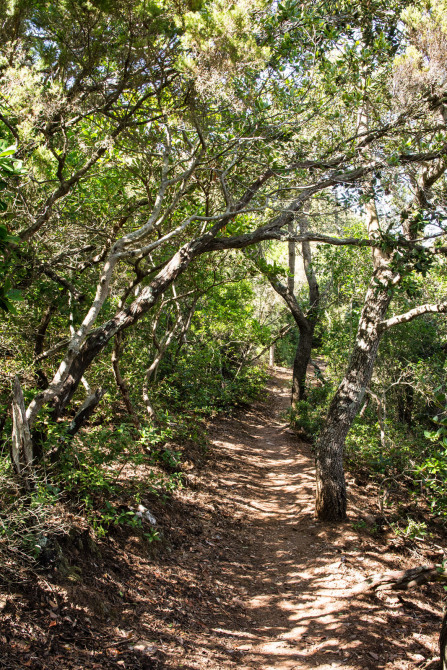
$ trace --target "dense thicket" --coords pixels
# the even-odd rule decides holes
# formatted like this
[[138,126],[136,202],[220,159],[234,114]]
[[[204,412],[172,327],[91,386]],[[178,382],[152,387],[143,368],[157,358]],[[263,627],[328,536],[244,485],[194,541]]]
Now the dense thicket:
[[[269,345],[288,332],[282,360],[293,364],[293,418],[318,428],[309,417],[306,372],[316,343],[326,352],[334,391],[316,442],[318,516],[325,520],[343,520],[347,511],[342,456],[351,425],[350,450],[358,435],[367,458],[390,459],[390,421],[418,434],[418,473],[433,468],[425,486],[432,496],[444,471],[444,355],[445,267],[446,72],[447,38],[444,2],[325,2],[276,4],[215,1],[190,3],[124,1],[116,3],[67,1],[1,3],[0,120],[1,217],[0,250],[3,367],[0,381],[4,470],[13,501],[19,487],[41,492],[42,467],[51,467],[44,488],[52,497],[76,491],[94,513],[104,487],[109,492],[111,466],[150,457],[168,468],[170,482],[180,467],[176,443],[199,438],[200,417],[250,399],[262,387],[263,373],[258,366]],[[298,273],[297,254],[302,256],[303,272]],[[380,436],[373,435],[377,415]]]

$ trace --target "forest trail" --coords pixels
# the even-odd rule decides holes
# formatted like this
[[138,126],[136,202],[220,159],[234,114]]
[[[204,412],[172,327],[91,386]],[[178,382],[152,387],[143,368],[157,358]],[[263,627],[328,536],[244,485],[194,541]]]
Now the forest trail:
[[378,489],[372,482],[349,479],[349,521],[336,527],[314,520],[314,466],[310,445],[300,440],[287,426],[285,412],[289,405],[290,371],[276,367],[263,400],[212,421],[210,428],[211,447],[201,469],[191,465],[187,479],[190,484],[163,503],[153,496],[143,500],[155,514],[165,541],[148,545],[140,533],[123,527],[97,544],[85,541],[88,529],[66,541],[64,546],[65,570],[56,564],[7,584],[3,596],[0,590],[0,667],[9,670],[247,670],[365,669],[408,670],[415,668],[434,670],[444,593],[440,584],[427,584],[408,591],[353,594],[353,587],[369,576],[392,569],[404,569],[442,560],[439,549],[429,541],[416,543],[375,525]]
[[[296,670],[309,668],[359,670],[363,668],[395,668],[435,667],[430,660],[435,656],[439,622],[435,596],[431,603],[426,586],[414,593],[388,593],[353,595],[351,588],[371,574],[421,564],[421,557],[409,554],[383,536],[379,541],[355,530],[355,511],[350,521],[337,527],[316,522],[314,518],[314,465],[310,446],[300,440],[288,429],[284,414],[289,404],[290,371],[277,368],[270,384],[268,401],[234,417],[217,420],[213,438],[215,479],[212,488],[219,501],[219,509],[233,517],[233,534],[215,536],[213,543],[220,546],[220,563],[208,566],[216,580],[230,592],[243,613],[242,619],[234,620],[222,614],[208,633],[197,637],[194,653],[186,653],[184,668],[237,668],[241,670]],[[368,498],[362,499],[361,487],[353,494],[364,511],[368,508]],[[220,602],[223,613],[228,603]],[[357,518],[357,525],[362,529],[362,521]]]

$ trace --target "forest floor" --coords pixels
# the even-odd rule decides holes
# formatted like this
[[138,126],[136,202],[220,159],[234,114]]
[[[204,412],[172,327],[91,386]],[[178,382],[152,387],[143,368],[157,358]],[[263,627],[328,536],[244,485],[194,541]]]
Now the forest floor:
[[390,529],[376,526],[374,519],[379,513],[376,484],[348,475],[349,521],[337,526],[314,521],[314,468],[311,447],[288,430],[285,415],[289,400],[290,375],[288,370],[276,368],[263,401],[214,421],[210,429],[211,447],[207,463],[200,471],[188,476],[189,487],[175,494],[170,502],[154,510],[165,538],[157,547],[149,546],[133,531],[110,537],[96,545],[81,540],[66,547],[70,569],[63,574],[57,569],[25,574],[15,583],[9,580],[0,599],[0,668],[31,668],[35,670],[98,669],[271,670],[392,668],[398,670],[437,667],[437,646],[444,592],[439,584],[427,584],[404,591],[355,593],[355,587],[370,575],[442,561],[442,538],[414,542],[394,535]]

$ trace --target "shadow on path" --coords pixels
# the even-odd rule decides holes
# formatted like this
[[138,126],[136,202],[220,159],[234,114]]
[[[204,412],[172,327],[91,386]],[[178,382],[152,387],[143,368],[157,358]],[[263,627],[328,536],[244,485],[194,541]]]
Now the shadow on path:
[[387,540],[368,541],[353,529],[352,523],[333,526],[316,522],[313,517],[314,497],[314,465],[310,446],[298,440],[288,429],[284,415],[289,403],[289,372],[277,368],[270,387],[270,397],[267,403],[234,417],[218,421],[214,442],[216,461],[212,468],[217,478],[213,485],[220,496],[222,507],[230,511],[238,527],[233,542],[225,548],[226,560],[220,562],[216,579],[237,587],[247,619],[244,629],[214,627],[214,633],[218,633],[238,656],[237,667],[264,670],[283,670],[342,667],[347,669],[427,667],[427,660],[435,654],[433,632],[437,630],[439,615],[429,598],[425,605],[409,596],[382,594],[351,595],[351,588],[370,574],[406,566],[400,557],[387,551]]

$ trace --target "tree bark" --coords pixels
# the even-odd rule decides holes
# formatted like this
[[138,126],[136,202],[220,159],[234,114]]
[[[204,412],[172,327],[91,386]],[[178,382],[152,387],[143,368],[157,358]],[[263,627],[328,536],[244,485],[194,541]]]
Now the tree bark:
[[25,485],[29,488],[27,484],[27,478],[31,473],[31,469],[33,458],[33,446],[25,409],[23,394],[21,385],[17,376],[15,376],[13,384],[12,417],[13,421],[11,452],[11,458],[14,468],[18,475],[24,478]]
[[[382,330],[380,326],[391,300],[393,282],[395,278],[389,267],[390,258],[378,248],[372,248],[372,258],[374,266],[374,272],[366,294],[354,346],[346,373],[331,402],[325,422],[316,444],[316,515],[319,520],[339,522],[345,520],[347,499],[343,463],[344,446],[347,435],[358,412],[371,378],[381,337]],[[375,204],[373,187],[370,182],[370,198],[365,204],[368,234],[369,240],[375,240],[380,234],[380,222]],[[359,112],[358,125],[359,132],[368,132],[368,110],[366,101]]]
[[115,337],[115,344],[112,353],[112,365],[115,381],[119,390],[121,393],[126,409],[135,427],[138,429],[140,428],[140,422],[131,401],[127,384],[121,373],[119,363],[121,352],[122,337],[119,332]]
[[[400,279],[398,272],[391,270],[391,256],[380,248],[372,248],[372,257],[375,270],[366,295],[354,347],[348,369],[331,402],[325,424],[316,444],[316,515],[322,521],[343,521],[346,517],[346,490],[343,467],[343,455],[345,439],[358,411],[371,378],[382,334],[386,329],[410,320],[424,313],[447,311],[447,302],[436,305],[423,305],[413,309],[406,313],[384,320],[387,310],[392,298],[393,288]],[[436,181],[445,171],[445,166],[440,164],[432,173],[424,172],[412,206],[424,207],[423,200],[425,189]],[[371,187],[371,197],[366,205],[368,236],[372,241],[380,237],[380,224]],[[362,111],[359,125],[359,129],[368,127],[366,114]],[[414,239],[414,229],[411,227],[405,230],[407,239]]]
[[270,282],[275,291],[283,298],[289,309],[299,330],[300,335],[295,356],[293,368],[292,389],[292,396],[291,401],[292,407],[296,407],[297,402],[304,397],[307,367],[310,359],[313,333],[313,325],[305,316],[293,293],[291,293],[289,287],[284,285],[277,279],[271,279]]
[[89,395],[73,419],[67,432],[72,436],[73,436],[79,431],[82,426],[91,416],[105,393],[105,389],[100,387],[93,393]]
[[121,310],[111,319],[91,332],[87,337],[79,352],[70,365],[68,371],[53,400],[53,415],[55,419],[61,417],[65,408],[72,398],[85,372],[93,361],[104,349],[112,338],[137,322],[147,312],[154,306],[159,298],[179,275],[184,272],[194,258],[205,251],[208,243],[212,240],[210,236],[205,235],[196,241],[187,244],[175,254],[171,260],[149,285],[145,287],[129,307]]
[[312,324],[308,323],[306,327],[302,323],[299,327],[299,339],[293,363],[292,390],[291,404],[293,409],[296,409],[299,401],[305,398],[306,392],[306,383],[307,369],[310,361],[314,328]]
[[346,489],[343,466],[343,455],[345,439],[359,409],[371,378],[382,333],[380,326],[391,300],[391,288],[394,278],[392,271],[385,265],[381,265],[374,273],[367,292],[360,320],[355,344],[347,371],[331,402],[323,429],[318,439],[316,447],[316,515],[322,521],[343,521],[346,517]]
[[[299,330],[299,339],[293,365],[292,396],[292,408],[296,408],[299,401],[305,398],[306,392],[306,385],[307,369],[311,359],[311,353],[315,328],[318,318],[319,306],[320,300],[318,282],[312,266],[312,258],[311,249],[309,241],[302,241],[302,252],[304,268],[308,285],[309,295],[309,309],[304,319],[299,319],[297,323]],[[300,234],[306,234],[308,230],[308,220],[303,214],[299,219]]]
[[[152,308],[162,294],[189,265],[198,256],[204,253],[218,250],[227,244],[225,238],[215,238],[224,226],[245,208],[262,186],[273,174],[269,169],[247,188],[240,200],[221,216],[208,232],[186,244],[174,254],[149,285],[145,287],[129,307],[122,309],[111,319],[95,330],[91,329],[104,302],[114,269],[120,256],[118,252],[123,246],[122,240],[115,243],[115,253],[109,255],[96,290],[95,298],[81,326],[69,342],[67,352],[48,388],[35,396],[26,410],[26,417],[31,427],[45,402],[51,402],[53,406],[53,417],[57,419],[61,416],[67,404],[71,400],[84,373],[95,358],[101,353],[108,343],[115,335],[136,323],[146,312]],[[266,233],[262,227],[248,236],[239,237],[240,248],[256,243],[257,235]],[[128,243],[133,243],[146,233],[151,222],[126,236]],[[129,252],[130,255],[142,252],[146,247]],[[176,231],[172,231],[164,237],[172,236]],[[162,243],[161,238],[152,245]],[[186,227],[187,219],[180,228]],[[152,212],[151,219],[155,216],[156,212]]]

